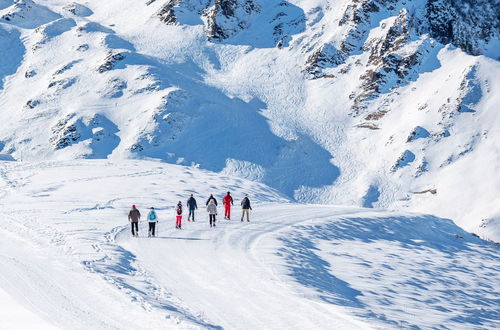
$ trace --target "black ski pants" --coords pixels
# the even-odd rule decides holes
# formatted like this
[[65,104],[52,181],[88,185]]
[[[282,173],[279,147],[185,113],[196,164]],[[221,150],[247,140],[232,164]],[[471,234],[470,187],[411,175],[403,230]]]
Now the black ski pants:
[[155,236],[155,232],[156,222],[149,222],[149,234],[153,236]]
[[131,227],[132,235],[135,236],[137,232],[137,235],[139,230],[138,223],[139,222],[131,222]]
[[189,209],[188,220],[191,219],[194,221],[195,220],[194,216],[195,212],[195,209]]
[[214,214],[210,214],[209,217],[210,226],[215,226],[216,219],[216,215]]

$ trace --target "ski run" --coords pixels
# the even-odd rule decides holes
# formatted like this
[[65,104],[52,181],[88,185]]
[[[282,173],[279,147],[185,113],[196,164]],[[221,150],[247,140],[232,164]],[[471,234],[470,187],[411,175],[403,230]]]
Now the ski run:
[[[457,227],[452,221],[427,215],[383,210],[293,203],[278,192],[262,184],[190,167],[138,160],[114,162],[105,159],[61,162],[0,162],[0,192],[3,216],[0,226],[0,329],[418,329],[494,329],[500,327],[500,264],[497,245],[482,240]],[[195,222],[187,222],[185,210],[182,230],[175,229],[175,204],[180,200],[184,205],[191,193],[199,202]],[[139,225],[139,237],[131,237],[127,214],[133,203],[144,214]],[[212,192],[219,202],[216,227],[210,228],[204,202]],[[157,237],[147,238],[146,215],[150,206],[155,207],[158,218]],[[231,220],[224,220],[221,199],[229,189],[235,201]],[[240,222],[241,208],[238,204],[246,193],[252,200],[250,222]]]

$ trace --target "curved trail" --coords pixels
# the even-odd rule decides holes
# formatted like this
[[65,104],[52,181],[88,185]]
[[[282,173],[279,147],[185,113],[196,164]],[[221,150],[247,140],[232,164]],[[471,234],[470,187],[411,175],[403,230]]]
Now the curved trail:
[[[236,329],[264,328],[275,329],[299,329],[325,327],[329,329],[366,328],[365,324],[350,318],[338,307],[315,300],[306,299],[285,281],[276,254],[278,250],[276,239],[280,231],[287,230],[295,224],[304,223],[302,219],[294,217],[293,210],[297,208],[290,205],[273,206],[273,214],[281,214],[272,218],[264,217],[267,207],[262,207],[251,216],[259,221],[241,223],[236,215],[232,221],[219,220],[216,228],[210,228],[204,216],[195,223],[183,221],[184,230],[178,231],[166,223],[160,222],[159,237],[150,239],[142,237],[132,239],[127,231],[123,231],[117,237],[117,242],[125,248],[135,254],[143,266],[155,277],[157,281],[194,310],[198,311],[212,322],[225,328]],[[322,215],[310,221],[321,221],[322,217],[331,216],[331,211],[325,210]],[[200,210],[197,216],[204,215],[204,210]]]
[[[107,161],[86,162],[1,164],[0,169],[0,192],[6,216],[0,223],[0,295],[1,302],[12,301],[26,309],[18,319],[38,318],[64,329],[181,329],[286,329],[435,328],[444,324],[449,328],[498,328],[500,316],[498,308],[500,265],[498,261],[498,247],[470,235],[449,221],[431,216],[392,211],[288,203],[269,188],[256,183],[187,168],[152,162],[122,162],[114,165]],[[195,224],[184,221],[182,232],[174,229],[174,217],[170,202],[189,195],[206,196],[206,190],[224,191],[229,184],[235,197],[249,193],[255,203],[251,223],[241,223],[239,206],[234,208],[232,221],[219,220],[216,228],[209,228],[205,210],[200,206]],[[132,238],[125,220],[131,203],[138,204],[145,217],[148,205],[158,205],[159,237],[150,239],[145,236],[146,223],[141,223],[141,238]],[[137,191],[145,193],[140,199],[129,197]],[[12,329],[23,328],[16,323]]]

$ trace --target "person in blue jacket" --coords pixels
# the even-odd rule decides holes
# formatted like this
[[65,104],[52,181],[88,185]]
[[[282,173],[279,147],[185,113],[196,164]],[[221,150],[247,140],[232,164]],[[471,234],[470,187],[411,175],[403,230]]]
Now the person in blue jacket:
[[151,207],[147,217],[148,222],[149,226],[148,237],[154,237],[155,235],[156,224],[158,221],[157,215],[154,209],[154,207]]
[[241,203],[242,209],[241,223],[242,221],[243,223],[244,217],[246,214],[247,222],[251,221],[249,219],[249,210],[252,210],[249,198],[248,197],[246,194]]

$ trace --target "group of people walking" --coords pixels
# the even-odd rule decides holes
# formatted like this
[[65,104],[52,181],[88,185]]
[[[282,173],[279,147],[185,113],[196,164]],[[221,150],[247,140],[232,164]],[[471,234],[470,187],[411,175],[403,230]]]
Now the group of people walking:
[[[218,213],[217,209],[218,203],[215,197],[211,194],[205,204],[207,212],[209,216],[209,223],[210,227],[216,227],[216,216]],[[129,212],[128,219],[131,224],[132,236],[138,236],[139,229],[138,224],[141,217],[140,211],[136,207],[134,204]],[[154,207],[151,207],[147,216],[148,228],[148,237],[154,237],[156,234],[156,226],[158,222],[158,218]],[[234,201],[229,191],[227,193],[222,200],[224,208],[224,219],[229,220],[231,219],[231,207],[234,206]],[[195,221],[195,212],[198,208],[196,200],[192,193],[185,204],[188,209],[188,222]],[[248,195],[245,195],[241,202],[242,211],[241,222],[243,222],[246,215],[246,222],[250,222],[249,211],[252,210]],[[182,229],[183,205],[180,200],[175,207],[176,229]]]

